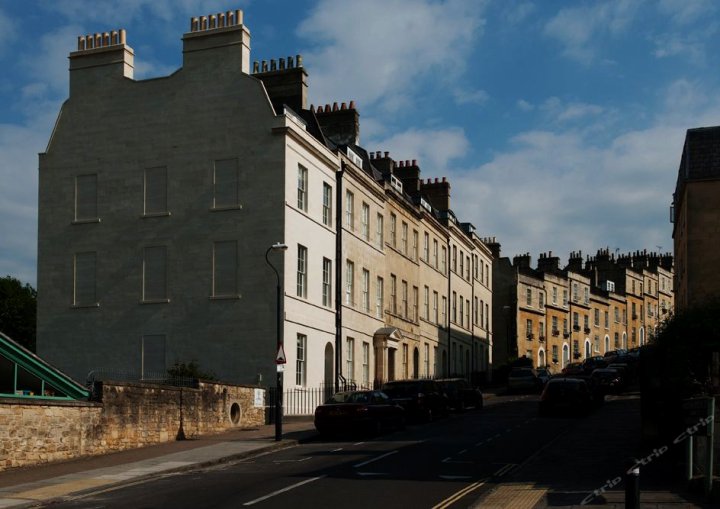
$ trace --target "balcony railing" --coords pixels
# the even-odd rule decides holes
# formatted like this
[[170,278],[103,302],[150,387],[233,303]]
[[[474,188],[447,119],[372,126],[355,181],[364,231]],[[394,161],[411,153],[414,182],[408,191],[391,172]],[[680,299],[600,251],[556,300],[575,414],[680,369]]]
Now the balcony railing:
[[573,325],[573,330],[576,331],[580,331],[581,329],[579,325]]
[[558,336],[559,334],[559,330],[557,329],[552,329],[552,335],[554,336]]
[[534,334],[532,333],[528,333],[526,336],[526,337],[528,341],[532,341],[533,337],[534,339]]
[[591,331],[590,327],[585,327],[584,330],[585,333],[590,333]]

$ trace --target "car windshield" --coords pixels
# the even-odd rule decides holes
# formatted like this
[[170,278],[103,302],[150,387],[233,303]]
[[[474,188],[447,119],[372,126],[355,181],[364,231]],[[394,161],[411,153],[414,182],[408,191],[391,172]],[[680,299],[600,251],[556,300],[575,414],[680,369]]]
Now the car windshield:
[[348,403],[368,403],[370,400],[370,393],[366,392],[340,392],[335,394],[326,402],[327,404]]
[[382,390],[387,393],[396,395],[407,394],[412,394],[416,393],[420,391],[420,385],[415,382],[394,382],[383,385]]

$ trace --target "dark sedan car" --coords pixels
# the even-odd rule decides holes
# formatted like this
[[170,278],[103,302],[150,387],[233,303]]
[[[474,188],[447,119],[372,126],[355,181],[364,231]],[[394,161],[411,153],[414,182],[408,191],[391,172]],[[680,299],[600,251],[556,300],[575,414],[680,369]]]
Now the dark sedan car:
[[621,374],[617,369],[609,368],[598,368],[593,371],[591,376],[600,391],[604,394],[619,393],[623,387],[623,379]]
[[350,391],[336,393],[324,404],[317,407],[315,411],[314,424],[319,433],[326,434],[346,432],[351,433],[363,432],[376,434],[391,429],[400,429],[404,427],[405,421],[405,413],[404,409],[392,401],[389,396],[380,391],[367,390],[363,391]]
[[398,380],[384,383],[381,390],[405,409],[409,419],[432,421],[436,416],[447,415],[449,406],[447,397],[441,385],[433,380]]
[[450,408],[456,411],[463,411],[468,408],[482,409],[483,405],[483,396],[481,390],[469,384],[467,380],[463,378],[438,379],[437,381],[443,388],[448,398],[448,404]]
[[585,380],[574,378],[552,378],[545,386],[540,399],[539,408],[539,412],[541,416],[545,416],[554,414],[585,415],[591,411],[594,405],[594,399],[590,388]]

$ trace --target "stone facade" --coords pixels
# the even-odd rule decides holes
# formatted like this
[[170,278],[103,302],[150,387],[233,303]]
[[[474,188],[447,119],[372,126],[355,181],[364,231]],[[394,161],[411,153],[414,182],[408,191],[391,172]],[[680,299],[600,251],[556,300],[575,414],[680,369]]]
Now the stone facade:
[[145,384],[98,382],[93,389],[95,401],[91,402],[0,398],[0,470],[107,453],[151,445],[174,440],[181,436],[188,438],[221,432],[236,427],[254,427],[264,423],[265,391],[260,390],[259,401],[255,401],[257,388],[200,382],[198,388],[183,388]]

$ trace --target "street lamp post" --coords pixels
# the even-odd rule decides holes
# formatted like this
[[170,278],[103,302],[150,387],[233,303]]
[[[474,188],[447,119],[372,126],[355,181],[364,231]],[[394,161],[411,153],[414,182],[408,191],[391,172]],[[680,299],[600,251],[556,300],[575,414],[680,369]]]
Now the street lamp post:
[[[276,319],[277,347],[276,351],[279,353],[284,347],[284,341],[282,321],[282,282],[278,271],[270,261],[268,256],[271,251],[277,251],[281,252],[287,250],[288,246],[283,243],[277,242],[268,248],[265,254],[266,263],[274,270],[277,279],[276,296]],[[278,363],[277,368],[276,393],[275,402],[275,440],[278,441],[282,440],[283,395],[283,365]]]

